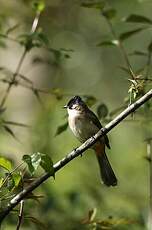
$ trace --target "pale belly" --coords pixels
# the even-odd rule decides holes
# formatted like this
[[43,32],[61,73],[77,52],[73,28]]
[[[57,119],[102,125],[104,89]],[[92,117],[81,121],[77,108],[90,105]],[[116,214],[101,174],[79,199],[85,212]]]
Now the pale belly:
[[99,131],[98,127],[93,124],[93,122],[88,119],[82,117],[81,119],[79,116],[73,119],[69,119],[69,125],[71,129],[74,134],[78,139],[80,142],[84,142],[85,141],[89,138],[95,134]]

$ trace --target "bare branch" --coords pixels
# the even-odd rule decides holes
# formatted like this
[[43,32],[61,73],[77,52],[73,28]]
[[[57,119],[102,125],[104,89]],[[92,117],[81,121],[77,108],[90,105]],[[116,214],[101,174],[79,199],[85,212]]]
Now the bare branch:
[[[71,152],[65,157],[61,160],[54,164],[54,171],[56,172],[62,168],[71,161],[75,158],[80,155],[87,149],[93,145],[97,140],[106,134],[117,125],[130,114],[136,110],[152,97],[152,89],[148,92],[142,97],[132,104],[122,112],[114,119],[103,128],[99,130],[99,132],[92,137],[90,138],[79,147]],[[19,204],[21,200],[22,200],[31,192],[39,186],[51,176],[53,176],[49,173],[46,173],[37,179],[26,188],[25,188],[19,193],[9,202],[7,207],[0,213],[0,222],[1,224],[5,217],[9,214],[11,210]]]

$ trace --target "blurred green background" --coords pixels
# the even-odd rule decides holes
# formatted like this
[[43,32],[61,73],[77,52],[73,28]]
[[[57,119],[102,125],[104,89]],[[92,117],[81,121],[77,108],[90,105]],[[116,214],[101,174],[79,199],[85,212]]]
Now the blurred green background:
[[[107,39],[112,38],[106,21],[98,10],[81,7],[81,1],[61,0],[47,0],[45,11],[41,15],[39,25],[47,36],[53,49],[66,49],[67,57],[63,55],[57,56],[43,48],[33,48],[26,56],[20,72],[32,80],[36,87],[49,90],[54,89],[64,96],[59,99],[54,95],[50,94],[41,94],[42,106],[31,91],[20,86],[12,88],[6,104],[5,119],[29,124],[31,128],[27,129],[16,127],[12,128],[19,142],[2,130],[0,134],[0,154],[9,158],[17,165],[22,160],[22,155],[37,152],[48,153],[55,163],[80,144],[73,135],[69,129],[59,135],[55,135],[58,127],[67,121],[66,112],[62,108],[73,95],[92,95],[98,100],[92,107],[95,112],[98,105],[104,102],[110,111],[123,105],[124,98],[128,96],[128,75],[118,67],[126,64],[120,51],[117,47],[98,47],[97,44]],[[92,150],[88,150],[86,154],[74,160],[56,174],[55,180],[50,179],[38,188],[35,193],[44,196],[39,202],[27,200],[24,212],[38,219],[42,224],[36,224],[29,220],[24,220],[21,229],[49,229],[54,230],[61,229],[66,230],[89,229],[104,229],[91,224],[83,224],[83,220],[87,217],[89,210],[96,209],[96,221],[106,220],[115,224],[107,229],[128,229],[139,230],[147,229],[147,223],[149,195],[149,163],[145,160],[146,146],[144,139],[150,136],[151,130],[151,123],[142,122],[135,114],[134,121],[124,121],[108,134],[111,145],[111,150],[107,150],[108,155],[119,181],[117,188],[108,188],[101,184],[97,162]],[[0,29],[2,33],[18,23],[18,28],[10,33],[10,38],[29,32],[34,18],[34,14],[29,0],[0,0],[1,7],[0,18]],[[112,22],[117,34],[131,29],[135,29],[135,25],[124,23],[121,19],[133,13],[151,17],[152,1],[144,0],[108,0],[108,5],[118,11]],[[14,72],[24,48],[15,42],[5,39],[5,47],[0,46],[0,66],[4,66]],[[145,51],[151,39],[152,30],[149,29],[128,39],[124,44],[127,54],[139,49]],[[135,71],[146,64],[145,57],[129,56],[130,60]],[[12,214],[4,222],[2,229],[15,229],[16,223],[16,216]],[[0,92],[2,98],[6,85],[1,83]],[[2,78],[4,73],[0,73]]]

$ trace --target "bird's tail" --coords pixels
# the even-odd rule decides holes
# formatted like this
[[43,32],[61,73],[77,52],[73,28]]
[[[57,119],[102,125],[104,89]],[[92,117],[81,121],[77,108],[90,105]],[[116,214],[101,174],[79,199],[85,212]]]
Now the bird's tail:
[[117,184],[117,179],[114,172],[106,155],[106,153],[101,153],[103,154],[98,155],[100,154],[96,154],[97,156],[98,161],[100,169],[101,177],[104,184],[108,186],[116,186]]

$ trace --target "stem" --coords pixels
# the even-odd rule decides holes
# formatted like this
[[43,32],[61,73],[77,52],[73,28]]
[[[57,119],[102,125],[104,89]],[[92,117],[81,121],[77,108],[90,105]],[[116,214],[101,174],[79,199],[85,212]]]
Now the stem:
[[31,32],[32,33],[34,33],[36,31],[38,24],[40,16],[40,12],[37,12],[32,25]]
[[16,230],[19,230],[23,219],[23,214],[24,204],[24,200],[21,200],[20,204],[20,208],[18,217],[18,221],[17,225]]
[[9,178],[10,176],[11,175],[20,167],[25,163],[23,162],[21,163],[15,167],[12,171],[10,171],[4,180],[0,187],[0,189],[3,187]]
[[[65,157],[61,160],[54,164],[53,169],[54,167],[54,172],[56,172],[62,168],[75,158],[82,154],[82,153],[94,144],[100,138],[106,134],[117,125],[125,118],[130,114],[136,110],[152,97],[152,89],[148,92],[142,97],[128,107],[122,112],[114,119],[103,128],[99,130],[97,134],[90,138],[86,141],[79,147],[71,152]],[[50,173],[45,173],[45,174],[38,178],[32,183],[27,187],[25,188],[19,193],[9,202],[7,206],[0,214],[0,224],[15,206],[16,207],[19,203],[22,200],[31,192],[39,186],[51,176],[55,175]]]
[[133,72],[132,67],[130,63],[129,59],[124,47],[122,42],[117,35],[110,20],[109,20],[106,18],[105,18],[110,29],[112,36],[113,34],[114,40],[115,38],[118,42],[118,46],[120,49],[125,61],[131,76],[132,76],[132,79],[135,79],[135,76]]
[[0,32],[0,37],[5,38],[9,40],[14,42],[19,43],[19,40],[16,39],[9,36],[5,34],[1,34]]
[[25,48],[24,51],[20,59],[15,72],[13,75],[12,81],[10,82],[6,90],[3,98],[0,104],[0,107],[3,107],[7,99],[11,89],[15,82],[16,78],[17,74],[18,75],[21,68],[23,62],[27,53],[27,51]]

